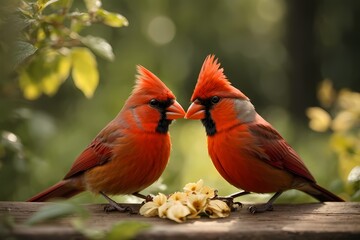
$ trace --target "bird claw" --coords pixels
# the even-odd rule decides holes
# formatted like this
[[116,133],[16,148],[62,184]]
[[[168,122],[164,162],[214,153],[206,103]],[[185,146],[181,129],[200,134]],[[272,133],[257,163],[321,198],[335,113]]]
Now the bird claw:
[[257,210],[258,209],[254,206],[250,206],[248,209],[250,213],[255,214]]
[[104,211],[108,213],[114,211],[118,211],[122,213],[124,213],[128,212],[130,214],[135,214],[138,212],[131,208],[132,207],[126,206],[127,207],[122,206],[113,200],[104,193],[105,192],[100,191],[99,193],[109,202],[109,205],[107,205],[104,207]]
[[240,208],[242,208],[243,204],[240,202],[233,202],[231,206],[229,206],[231,210],[231,211],[235,211],[239,209]]
[[258,206],[253,205],[248,208],[249,212],[253,214],[258,213],[266,212],[267,211],[273,211],[273,205],[271,204],[263,204],[261,205],[256,205]]
[[145,202],[149,202],[153,201],[153,198],[150,194],[145,197]]
[[104,212],[108,213],[114,211],[118,210],[117,209],[109,204],[107,205],[105,205],[103,209],[104,211]]
[[125,210],[126,208],[125,212],[128,212],[129,215],[138,214],[138,211],[137,211],[130,207],[126,207]]
[[115,211],[121,212],[122,213],[137,214],[137,211],[136,211],[132,208],[128,206],[124,207],[125,206],[117,205],[110,204],[105,206],[104,207],[104,211],[107,213]]

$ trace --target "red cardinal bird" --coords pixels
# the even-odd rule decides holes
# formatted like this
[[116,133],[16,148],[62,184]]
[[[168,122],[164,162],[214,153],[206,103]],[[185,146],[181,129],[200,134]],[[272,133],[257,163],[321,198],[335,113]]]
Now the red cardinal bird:
[[93,140],[75,161],[63,180],[33,197],[28,200],[32,202],[45,201],[51,198],[59,197],[68,198],[86,190],[103,195],[109,202],[112,210],[124,211],[125,209],[109,198],[107,194],[113,195],[122,194],[133,194],[139,197],[146,197],[138,193],[158,179],[164,170],[168,162],[171,147],[170,136],[167,130],[173,119],[184,118],[185,112],[181,106],[175,99],[174,95],[159,78],[142,66],[138,66],[138,74],[134,90],[119,113]]
[[272,204],[282,192],[291,189],[298,189],[321,201],[343,201],[342,199],[316,184],[315,180],[299,156],[295,151],[270,124],[259,115],[250,101],[241,91],[232,86],[224,74],[223,69],[213,55],[209,55],[205,60],[201,69],[195,89],[191,99],[192,103],[187,112],[185,118],[201,120],[207,133],[208,151],[213,163],[220,174],[231,184],[245,191],[231,196],[235,197],[247,194],[251,192],[262,193],[277,192],[266,204],[249,207],[251,213],[272,210]]

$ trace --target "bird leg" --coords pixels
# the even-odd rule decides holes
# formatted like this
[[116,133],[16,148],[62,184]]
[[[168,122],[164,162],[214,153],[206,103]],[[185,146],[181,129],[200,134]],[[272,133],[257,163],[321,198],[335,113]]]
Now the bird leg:
[[102,191],[98,192],[109,202],[109,205],[105,206],[104,209],[105,212],[117,211],[122,212],[127,212],[131,214],[137,212],[130,207],[124,207],[120,205],[109,197],[104,193]]
[[278,192],[276,192],[270,199],[267,203],[258,205],[253,205],[249,207],[249,212],[253,214],[258,213],[269,211],[272,211],[273,209],[273,203],[282,193],[282,191]]
[[134,192],[136,193],[131,194],[137,197],[141,198],[145,200],[145,202],[149,202],[153,200],[153,197],[150,195],[146,195],[146,196],[138,192]]
[[238,192],[230,195],[226,197],[229,198],[235,198],[249,194],[250,194],[250,192],[244,191],[240,192]]
[[217,199],[223,201],[230,207],[231,211],[235,211],[238,207],[242,207],[242,203],[240,202],[234,202],[234,198],[236,198],[245,195],[250,194],[250,192],[244,191],[240,192],[238,192],[227,196],[221,197],[223,196],[217,196],[217,195],[212,199]]

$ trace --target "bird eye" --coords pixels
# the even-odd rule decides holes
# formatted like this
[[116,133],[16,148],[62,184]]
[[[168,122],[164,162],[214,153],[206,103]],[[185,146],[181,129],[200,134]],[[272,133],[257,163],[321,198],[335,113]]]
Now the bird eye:
[[214,96],[211,98],[211,102],[214,104],[219,102],[220,98],[218,96]]
[[151,99],[149,103],[151,106],[157,106],[159,103],[159,101],[155,99]]

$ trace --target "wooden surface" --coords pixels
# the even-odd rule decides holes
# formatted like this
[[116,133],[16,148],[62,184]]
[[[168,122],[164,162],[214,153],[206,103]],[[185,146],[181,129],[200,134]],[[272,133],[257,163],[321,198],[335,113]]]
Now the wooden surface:
[[[107,213],[103,212],[104,205],[100,204],[86,205],[91,214],[86,226],[92,229],[109,229],[115,222],[130,220],[150,223],[152,227],[136,235],[138,239],[232,239],[236,238],[247,239],[360,239],[360,203],[322,203],[300,204],[279,204],[274,206],[274,211],[253,215],[248,212],[246,205],[238,211],[231,213],[230,217],[222,219],[215,219],[203,218],[195,220],[189,220],[185,223],[179,224],[166,219],[154,218],[146,218],[141,216],[115,212]],[[14,217],[16,223],[11,235],[19,239],[83,239],[82,235],[74,230],[69,223],[69,218],[54,221],[30,227],[23,224],[28,218],[42,206],[49,203],[0,202],[0,215],[8,214]]]

